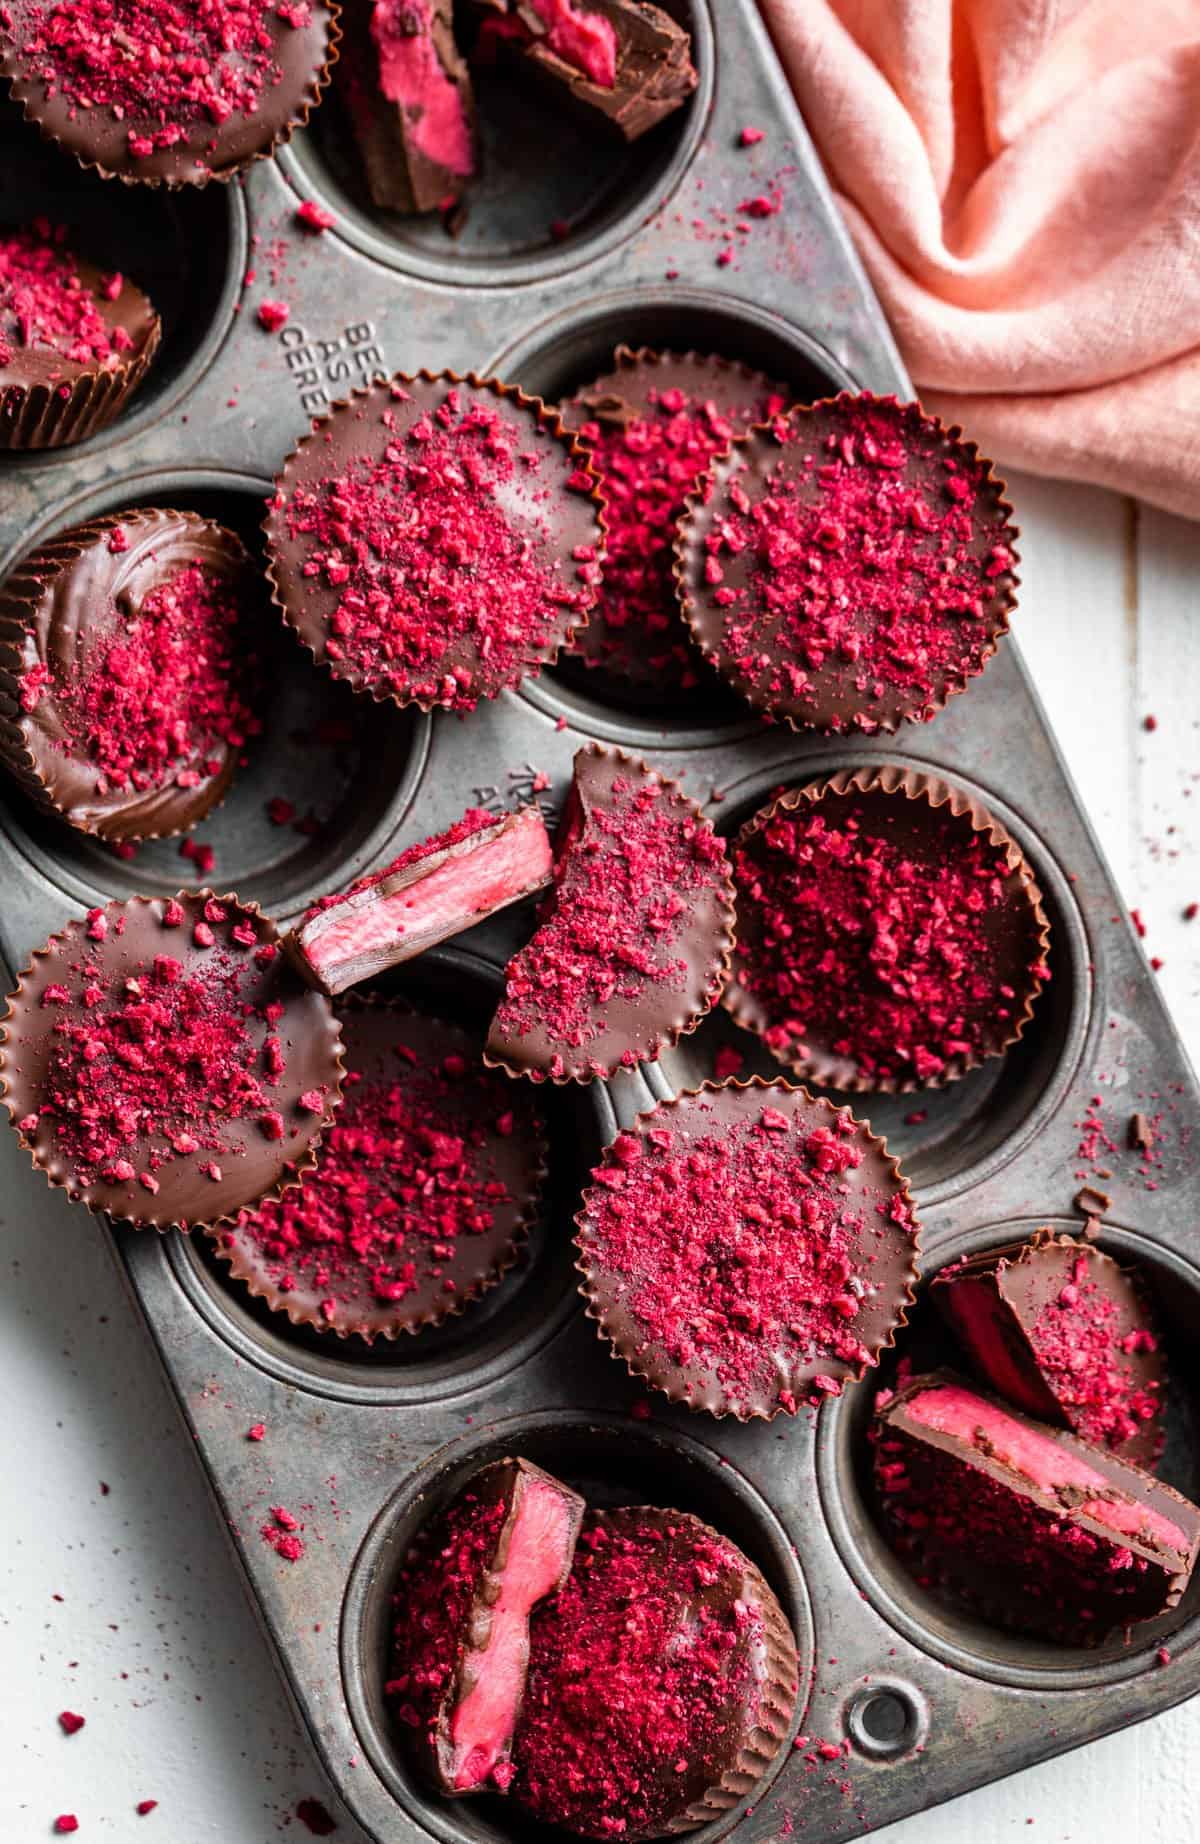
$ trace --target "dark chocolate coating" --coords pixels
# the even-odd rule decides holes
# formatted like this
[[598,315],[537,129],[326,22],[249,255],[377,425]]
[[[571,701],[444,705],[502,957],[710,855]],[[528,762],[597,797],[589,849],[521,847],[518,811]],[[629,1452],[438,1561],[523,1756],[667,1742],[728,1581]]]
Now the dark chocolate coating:
[[[224,1225],[212,1236],[219,1256],[249,1292],[296,1323],[344,1336],[353,1332],[369,1339],[413,1334],[457,1314],[495,1285],[518,1261],[539,1210],[546,1169],[547,1144],[541,1120],[519,1094],[504,1097],[515,1118],[514,1131],[507,1137],[493,1131],[487,1133],[487,1153],[509,1197],[495,1202],[493,1227],[483,1233],[459,1235],[452,1243],[452,1253],[439,1263],[442,1278],[435,1277],[418,1261],[415,1288],[397,1302],[376,1299],[369,1264],[364,1264],[357,1288],[342,1277],[317,1281],[310,1268],[272,1260],[238,1225]],[[336,1009],[343,1035],[345,1068],[368,1079],[401,1076],[408,1065],[395,1054],[398,1046],[410,1046],[422,1062],[455,1054],[465,1057],[469,1068],[478,1064],[478,1044],[462,1029],[403,1006],[346,996]],[[283,1270],[295,1273],[296,1286],[284,1290],[278,1282]],[[321,1306],[333,1298],[332,1318]],[[446,1291],[444,1279],[454,1280],[454,1292]]]
[[263,19],[273,39],[281,80],[264,84],[258,109],[250,115],[236,109],[219,125],[206,113],[180,124],[187,131],[176,144],[139,159],[130,154],[127,138],[131,130],[149,132],[164,125],[152,117],[118,119],[109,107],[78,109],[61,90],[52,95],[41,78],[27,74],[20,46],[31,28],[32,0],[8,0],[11,26],[0,25],[0,71],[11,79],[11,94],[42,132],[108,177],[178,186],[228,178],[250,161],[273,151],[309,113],[328,80],[327,69],[338,36],[336,0],[310,0],[310,19],[301,27],[291,27],[267,8]]
[[[502,1502],[507,1509],[489,1562],[481,1573],[474,1597],[462,1623],[452,1669],[437,1703],[432,1729],[404,1726],[403,1735],[424,1775],[444,1797],[460,1797],[472,1791],[497,1791],[494,1786],[462,1788],[455,1784],[458,1756],[451,1733],[456,1708],[473,1688],[479,1674],[475,1660],[488,1643],[492,1611],[501,1593],[512,1538],[524,1497],[533,1483],[553,1491],[568,1507],[568,1529],[564,1565],[553,1592],[560,1588],[568,1575],[585,1509],[584,1499],[559,1480],[527,1459],[517,1456],[493,1461],[471,1477],[462,1488],[478,1499],[481,1509]],[[422,1567],[437,1569],[437,1553],[428,1554],[439,1532],[436,1521],[421,1532],[408,1560]],[[402,1673],[406,1662],[398,1655],[395,1668]],[[503,1751],[499,1759],[506,1762],[509,1751]],[[526,1635],[525,1663],[528,1657],[528,1639]],[[518,1701],[513,1718],[520,1715]]]
[[[881,1492],[884,1513],[928,1511],[929,1523],[909,1530],[894,1523],[895,1544],[924,1582],[930,1579],[992,1621],[1013,1629],[1041,1631],[1066,1643],[1095,1645],[1113,1629],[1151,1619],[1179,1604],[1200,1550],[1200,1508],[1135,1465],[1064,1430],[1047,1427],[946,1371],[911,1378],[877,1416],[877,1465],[887,1465],[901,1453],[910,1484],[903,1493]],[[1109,1572],[1113,1592],[1107,1599],[1088,1583],[1089,1619],[1081,1619],[1079,1608],[1031,1594],[1028,1564],[1015,1540],[1010,1559],[941,1541],[938,1532],[939,1468],[947,1459],[972,1469],[1046,1515],[1047,1526],[1069,1515],[1078,1528],[1117,1558]],[[907,1412],[908,1403],[921,1392],[946,1386],[968,1389],[1017,1422],[1054,1441],[1068,1455],[1091,1466],[1107,1483],[1094,1494],[1119,1504],[1144,1506],[1181,1529],[1187,1547],[1181,1550],[1163,1545],[1150,1534],[1130,1536],[1079,1512],[1086,1499],[1080,1486],[1039,1487],[992,1453],[915,1420]],[[1121,1566],[1120,1553],[1133,1556],[1136,1566]]]
[[[109,300],[104,291],[108,277],[94,264],[73,253],[76,270],[110,332],[122,328],[134,343],[111,368],[69,359],[44,342],[27,345],[13,341],[11,362],[0,366],[0,450],[29,451],[52,449],[82,440],[108,426],[115,419],[152,365],[161,339],[161,321],[147,296],[126,276],[116,300]],[[4,308],[0,300],[0,331],[4,330]]]
[[[64,531],[23,562],[0,589],[0,755],[31,798],[56,810],[76,828],[114,842],[168,836],[194,827],[226,795],[242,751],[220,738],[187,764],[201,775],[196,787],[178,787],[175,770],[163,784],[144,789],[108,785],[100,792],[98,766],[69,743],[52,683],[46,686],[32,712],[21,708],[20,677],[38,664],[49,665],[57,678],[86,672],[90,651],[137,614],[146,598],[188,565],[199,564],[235,585],[248,610],[255,596],[263,604],[262,586],[241,541],[232,533],[191,513],[156,508],[116,515]],[[128,536],[128,549],[113,553],[108,542],[117,526]],[[204,773],[203,761],[218,761],[216,774]]]
[[[893,732],[903,720],[924,720],[968,683],[962,672],[946,667],[935,671],[931,693],[889,682],[870,696],[855,683],[863,669],[831,647],[822,663],[803,661],[808,683],[803,694],[787,694],[775,683],[779,661],[791,652],[782,642],[784,618],[760,609],[753,619],[755,660],[765,655],[768,663],[746,671],[723,640],[731,610],[715,600],[715,586],[707,582],[705,540],[728,511],[730,486],[741,488],[753,505],[770,491],[772,480],[805,480],[804,459],[818,452],[826,436],[854,430],[855,398],[847,396],[792,408],[786,421],[795,438],[784,447],[772,432],[775,425],[758,427],[723,458],[716,461],[680,523],[676,548],[683,611],[697,645],[726,681],[753,706],[795,728],[840,733],[857,730]],[[976,447],[913,406],[890,405],[888,400],[870,399],[873,414],[891,411],[908,458],[905,480],[935,493],[943,488],[945,459],[969,460],[983,470],[968,551],[982,563],[1001,536],[1011,545],[1017,534],[990,463],[978,461]],[[992,578],[974,625],[984,634],[977,671],[995,651],[1015,602],[1016,575],[1009,567]],[[739,554],[722,558],[722,589],[752,596],[759,565],[753,544]],[[795,501],[803,506],[816,500],[812,477]],[[747,600],[736,612],[748,628],[751,604]],[[956,630],[966,633],[966,617],[954,615]]]
[[[104,907],[109,929],[103,942],[87,938],[85,921],[74,920],[37,951],[9,1001],[0,1048],[0,1075],[10,1116],[24,1144],[49,1180],[89,1207],[146,1228],[209,1226],[287,1185],[313,1161],[315,1147],[341,1096],[341,1035],[330,1001],[303,983],[280,950],[267,966],[256,965],[252,950],[229,945],[231,927],[246,920],[254,924],[260,944],[277,944],[275,924],[254,907],[227,896],[215,899],[228,908],[228,920],[212,924],[217,946],[197,948],[191,935],[213,893],[203,890],[181,892],[176,899],[185,912],[181,926],[164,927],[164,899],[136,897]],[[286,1057],[286,1071],[270,1093],[270,1106],[282,1115],[286,1131],[278,1141],[264,1136],[255,1112],[219,1122],[225,1149],[217,1156],[222,1176],[215,1181],[201,1169],[215,1158],[211,1149],[176,1155],[157,1168],[158,1192],[152,1195],[136,1179],[78,1185],[55,1143],[52,1116],[44,1115],[30,1133],[16,1125],[43,1104],[55,1026],[60,1017],[82,1012],[80,962],[97,962],[109,976],[136,975],[164,953],[182,961],[186,978],[235,966],[246,973],[238,988],[242,1002],[256,1009],[245,1025],[256,1044],[276,1034]],[[165,1140],[159,1130],[133,1138],[124,1154],[138,1170]],[[41,1004],[44,991],[51,984],[64,984],[72,996],[70,1008]],[[319,1114],[299,1108],[301,1094],[321,1090],[326,1106]],[[277,1023],[270,1027],[257,1013],[275,1003],[283,1007]],[[125,922],[124,934],[115,933],[120,918]]]
[[483,1],[484,9],[517,16],[531,36],[527,42],[505,37],[500,42],[506,56],[519,62],[544,90],[602,129],[631,143],[683,105],[697,86],[698,78],[691,60],[691,35],[662,9],[643,0],[589,0],[585,10],[608,19],[616,34],[616,70],[614,86],[605,89],[583,71],[551,50],[545,41],[546,26],[533,7],[514,0],[512,5]]
[[[1031,1240],[985,1251],[934,1277],[929,1296],[963,1345],[973,1365],[1000,1395],[1010,1396],[1001,1375],[994,1371],[955,1304],[961,1290],[969,1287],[986,1312],[988,1328],[1020,1382],[1021,1395],[1011,1394],[1015,1406],[1056,1426],[1073,1427],[1071,1408],[1061,1402],[1040,1366],[1031,1338],[1032,1328],[1068,1282],[1075,1258],[1086,1257],[1088,1282],[1095,1284],[1113,1307],[1113,1340],[1147,1325],[1151,1311],[1138,1277],[1090,1243],[1041,1231]],[[1152,1350],[1132,1350],[1121,1358],[1140,1390],[1157,1385],[1160,1411],[1164,1406],[1166,1363],[1160,1346]],[[1137,1434],[1112,1450],[1147,1469],[1152,1469],[1162,1445],[1161,1413],[1139,1424]]]
[[[593,1000],[592,1013],[605,1021],[598,1035],[575,1047],[554,1036],[541,1015],[524,1034],[504,1026],[498,1012],[489,1031],[485,1059],[515,1074],[546,1080],[553,1057],[561,1054],[565,1067],[561,1080],[591,1081],[598,1063],[609,1075],[620,1069],[627,1052],[637,1061],[652,1060],[694,1027],[717,1000],[725,981],[733,938],[733,904],[727,868],[718,862],[704,888],[689,893],[690,905],[678,920],[678,931],[658,937],[656,959],[683,959],[688,969],[682,985],[648,979],[635,999],[616,994],[602,1004]],[[679,813],[700,811],[678,786],[626,752],[591,743],[575,754],[573,788],[556,837],[556,857],[562,857],[589,838],[589,815],[612,805],[614,780],[655,781],[669,790],[672,804]],[[558,909],[561,887],[571,876],[568,868],[546,899],[551,914]],[[593,875],[603,878],[603,851],[592,864]],[[671,868],[664,867],[664,891],[672,887]],[[520,954],[507,968],[510,973],[520,960]]]
[[[370,30],[371,0],[355,0],[343,17],[343,42],[334,80],[350,120],[363,164],[371,200],[382,209],[408,213],[428,213],[460,197],[472,180],[431,158],[418,144],[402,106],[381,93],[379,55]],[[468,122],[475,128],[475,110],[469,68],[459,53],[453,36],[453,0],[430,0],[428,34],[441,69],[457,90]]]
[[[593,547],[602,554],[602,527],[594,497],[565,487],[574,441],[558,438],[558,418],[516,389],[490,381],[424,372],[412,377],[403,374],[359,392],[320,419],[289,457],[269,504],[265,523],[270,575],[280,610],[315,657],[356,689],[383,698],[360,668],[343,659],[331,662],[326,655],[329,622],[339,603],[339,592],[321,576],[303,577],[301,565],[313,541],[303,533],[294,538],[288,532],[288,506],[297,486],[313,490],[339,476],[357,459],[379,460],[400,433],[440,406],[453,388],[464,406],[476,401],[527,430],[533,448],[560,449],[564,472],[551,511],[544,503],[548,483],[522,471],[506,484],[505,511],[529,539],[531,564],[559,572],[564,587],[579,587],[571,554],[578,547]],[[469,636],[464,635],[441,656],[440,669],[444,674],[465,665],[480,699],[495,696],[509,679],[490,670]],[[529,656],[525,670],[533,675],[586,622],[586,608],[560,608],[547,626],[548,638],[538,657]],[[396,696],[395,701],[432,709],[428,701]],[[402,385],[404,397],[393,394]]]
[[[801,1401],[811,1394],[815,1376],[825,1376],[839,1382],[861,1377],[865,1369],[825,1351],[799,1363],[792,1352],[781,1350],[774,1359],[772,1380],[750,1390],[735,1409],[717,1371],[699,1362],[679,1365],[638,1314],[634,1282],[606,1267],[589,1219],[593,1199],[602,1202],[610,1193],[598,1187],[584,1191],[576,1241],[589,1313],[630,1371],[675,1400],[716,1415],[736,1414],[738,1419],[772,1418],[781,1411],[781,1387]],[[889,1226],[885,1233],[872,1237],[868,1275],[873,1289],[854,1322],[856,1335],[873,1357],[893,1343],[896,1330],[904,1324],[917,1274],[917,1237],[876,1210],[894,1199],[909,1200],[908,1186],[885,1143],[859,1122],[853,1142],[865,1155],[858,1166],[847,1168],[838,1179],[839,1194],[848,1208],[858,1208],[867,1223]],[[750,1081],[707,1084],[639,1116],[633,1131],[643,1142],[642,1160],[667,1157],[645,1137],[659,1127],[686,1143],[724,1134],[758,1116],[766,1103],[788,1117],[800,1116],[810,1128],[830,1128],[843,1109],[783,1082]],[[646,1224],[648,1246],[657,1227]],[[779,1197],[779,1204],[803,1201]]]
[[[586,1837],[640,1840],[687,1833],[717,1820],[751,1793],[777,1754],[791,1723],[798,1693],[798,1662],[795,1638],[782,1607],[760,1570],[732,1541],[689,1513],[654,1506],[595,1511],[588,1516],[585,1533],[601,1529],[617,1537],[634,1532],[661,1531],[662,1546],[647,1555],[647,1594],[673,1596],[675,1628],[682,1638],[693,1629],[702,1608],[737,1622],[740,1634],[721,1664],[728,1694],[710,1709],[704,1731],[694,1736],[682,1772],[676,1757],[656,1747],[652,1729],[645,1734],[645,1762],[629,1795],[653,1815],[646,1824],[630,1824],[627,1815],[608,1806],[601,1788],[594,1789],[594,1811],[586,1811],[586,1794],[573,1793],[569,1818],[559,1808],[552,1785],[549,1804],[530,1789],[529,1776],[539,1768],[528,1725],[518,1730],[513,1754],[517,1770],[511,1797],[541,1819],[556,1821]],[[716,1577],[698,1586],[694,1557],[696,1539],[715,1541],[726,1554],[727,1562]],[[588,1561],[578,1571],[581,1586],[605,1569],[605,1546],[576,1551]],[[557,1701],[552,1666],[543,1689],[551,1711]],[[653,1675],[655,1661],[630,1655],[629,1666]],[[546,1622],[556,1620],[556,1602],[544,1603]],[[758,1613],[761,1623],[739,1616],[739,1607]]]
[[[1010,985],[1017,998],[1008,1002],[1014,1016],[998,1022],[986,1055],[999,1054],[1023,1034],[1040,987],[1031,970],[1044,959],[1049,943],[1049,926],[1030,865],[1004,828],[972,798],[945,780],[889,764],[876,770],[845,771],[784,794],[755,813],[738,834],[731,856],[752,844],[778,812],[827,802],[831,816],[842,816],[852,807],[861,822],[861,838],[886,840],[917,861],[935,865],[946,862],[947,847],[979,830],[1007,851],[1006,903],[985,918],[985,930],[997,956],[996,986]],[[863,1071],[856,1057],[820,1043],[812,1031],[806,1031],[807,1054],[790,1056],[771,1049],[797,1077],[844,1091],[905,1092],[944,1085],[979,1064],[980,1056],[955,1055],[937,1080],[882,1078]],[[764,953],[759,907],[739,902],[732,974],[722,1001],[738,1023],[760,1035],[777,1021],[762,997],[742,983],[742,969]],[[864,982],[872,977],[864,963]]]

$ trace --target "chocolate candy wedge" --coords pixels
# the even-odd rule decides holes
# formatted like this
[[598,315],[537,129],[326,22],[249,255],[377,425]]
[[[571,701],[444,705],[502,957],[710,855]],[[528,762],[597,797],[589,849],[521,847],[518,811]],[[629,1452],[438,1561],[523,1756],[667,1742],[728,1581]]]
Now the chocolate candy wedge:
[[345,12],[342,54],[334,76],[359,147],[371,200],[382,209],[419,214],[455,204],[479,167],[475,112],[469,72],[454,40],[452,0],[358,0]]
[[526,1459],[512,1456],[483,1467],[445,1512],[422,1530],[407,1557],[397,1586],[392,1677],[387,1687],[402,1732],[424,1774],[445,1795],[506,1791],[512,1777],[511,1747],[524,1693],[529,1655],[529,1617],[536,1605],[562,1587],[569,1573],[584,1509],[584,1500],[559,1481]]
[[1144,1466],[1152,1468],[1162,1446],[1165,1362],[1147,1297],[1136,1276],[1093,1245],[1046,1229],[1029,1241],[990,1250],[943,1271],[934,1282],[930,1294],[980,1376],[1014,1405],[1055,1425],[1065,1427]]
[[318,901],[285,943],[307,979],[331,996],[376,975],[477,924],[495,912],[547,886],[552,878],[552,854],[544,823],[536,806],[515,812],[497,816],[480,809],[469,809],[453,827],[409,848],[382,871],[360,880],[344,892]]
[[881,1394],[876,1431],[876,1478],[895,1546],[922,1583],[943,1589],[988,1620],[1087,1646],[1175,1607],[1187,1586],[1200,1546],[1200,1509],[1134,1465],[1065,1431],[1044,1426],[943,1372],[912,1379],[898,1395]]
[[688,1513],[656,1507],[627,1507],[591,1514],[581,1534],[569,1580],[532,1618],[527,1692],[514,1747],[513,1798],[534,1816],[583,1837],[629,1841],[687,1832],[716,1820],[752,1791],[782,1745],[796,1704],[798,1668],[795,1639],[779,1602],[757,1567],[733,1542]]

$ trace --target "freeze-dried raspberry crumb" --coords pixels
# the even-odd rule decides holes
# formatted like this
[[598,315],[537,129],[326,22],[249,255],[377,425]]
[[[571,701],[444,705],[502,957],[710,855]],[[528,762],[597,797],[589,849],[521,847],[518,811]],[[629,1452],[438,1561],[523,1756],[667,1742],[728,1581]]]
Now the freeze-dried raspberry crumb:
[[334,213],[322,207],[313,200],[305,200],[297,207],[295,215],[308,232],[319,234],[334,226],[337,220]]
[[324,652],[335,671],[381,693],[462,711],[519,679],[552,648],[566,609],[581,613],[590,605],[597,564],[574,564],[557,556],[556,501],[578,477],[580,490],[591,490],[588,474],[577,469],[565,483],[543,437],[499,408],[450,387],[439,405],[393,433],[383,452],[355,457],[340,476],[294,489],[285,513],[290,539],[310,542],[302,552],[301,574],[337,592]]
[[61,1835],[75,1833],[79,1828],[79,1822],[75,1814],[61,1814],[54,1821],[54,1832]]
[[85,1718],[81,1715],[65,1710],[59,1714],[57,1719],[62,1729],[67,1736],[71,1736],[75,1734],[85,1726]]
[[1010,1035],[1032,987],[1049,974],[1040,959],[1031,901],[1003,846],[973,828],[969,819],[902,795],[853,791],[778,810],[735,846],[733,868],[739,926],[734,975],[761,1013],[765,1040],[784,1062],[818,1054],[844,1059],[877,1081],[935,1080],[957,1060],[982,1058]]
[[147,1815],[158,1807],[159,1802],[155,1799],[145,1799],[138,1802],[135,1808],[137,1815],[142,1816]]
[[711,396],[688,395],[681,388],[649,389],[645,410],[626,421],[589,420],[578,429],[603,480],[608,530],[599,597],[582,640],[584,653],[621,676],[667,675],[683,689],[697,684],[696,657],[679,613],[673,577],[675,525],[687,497],[714,456],[725,451],[735,436],[786,407],[784,399],[768,393],[763,381],[713,367]]
[[763,130],[753,126],[746,126],[741,131],[739,137],[739,145],[744,148],[758,144],[766,137]]
[[262,1422],[251,1425],[247,1432],[247,1439],[252,1442],[259,1442],[264,1439],[266,1431],[265,1425]]
[[281,300],[264,299],[259,305],[257,311],[257,318],[261,327],[265,330],[272,332],[279,330],[289,319],[291,310],[289,304]]
[[195,127],[214,130],[232,114],[254,116],[269,91],[283,79],[271,27],[301,28],[309,22],[308,6],[271,0],[142,0],[75,0],[68,6],[32,0],[22,7],[15,47],[20,73],[40,81],[72,106],[72,112],[102,109],[131,122],[126,142],[135,161],[182,142]]
[[0,370],[12,363],[18,349],[46,347],[74,365],[114,370],[133,343],[125,329],[110,327],[78,270],[76,260],[66,245],[67,227],[53,227],[43,220],[32,229],[0,233]]
[[[105,796],[111,789],[144,791],[168,786],[197,787],[223,769],[228,751],[239,749],[262,728],[253,708],[257,689],[257,660],[248,643],[246,585],[204,564],[186,565],[133,604],[94,610],[95,642],[79,644],[29,668],[21,679],[22,708],[33,712],[45,697],[52,699],[62,751],[93,763],[96,794]],[[186,856],[201,849],[185,840]]]
[[271,824],[280,827],[291,823],[295,817],[295,808],[292,802],[281,796],[273,796],[266,804],[266,813]]
[[743,1052],[732,1045],[720,1045],[714,1056],[714,1080],[721,1082],[740,1074],[745,1060]]
[[966,447],[950,448],[937,425],[886,402],[861,398],[811,414],[801,411],[777,419],[748,455],[754,468],[732,472],[701,513],[703,536],[703,600],[713,632],[715,661],[767,709],[780,707],[831,730],[875,727],[881,714],[929,718],[937,704],[984,664],[995,644],[1001,597],[1015,565],[1012,528],[983,464]]
[[305,1553],[305,1544],[298,1532],[301,1527],[299,1520],[283,1506],[271,1507],[271,1520],[261,1525],[260,1534],[263,1541],[283,1559],[291,1563],[302,1559]]

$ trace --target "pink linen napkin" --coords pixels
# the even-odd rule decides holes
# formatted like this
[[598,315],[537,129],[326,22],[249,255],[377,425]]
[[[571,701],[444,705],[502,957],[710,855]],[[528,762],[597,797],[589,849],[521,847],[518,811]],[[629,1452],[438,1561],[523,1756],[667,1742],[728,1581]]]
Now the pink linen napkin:
[[1187,516],[1200,518],[1200,0],[759,0],[864,262],[925,405],[958,423],[1001,463],[1115,487]]

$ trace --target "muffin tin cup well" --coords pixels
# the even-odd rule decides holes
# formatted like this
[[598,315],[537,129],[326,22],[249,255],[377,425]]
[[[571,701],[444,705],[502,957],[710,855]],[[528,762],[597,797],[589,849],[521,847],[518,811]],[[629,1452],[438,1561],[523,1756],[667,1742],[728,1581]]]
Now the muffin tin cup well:
[[[375,1769],[396,1798],[429,1834],[449,1844],[528,1844],[531,1837],[559,1838],[503,1799],[439,1801],[413,1773],[394,1728],[383,1691],[390,1633],[390,1598],[398,1569],[421,1525],[445,1505],[479,1466],[517,1452],[565,1480],[595,1507],[643,1503],[690,1512],[733,1539],[759,1567],[781,1603],[797,1640],[800,1694],[789,1737],[803,1726],[815,1638],[809,1597],[802,1566],[777,1518],[753,1486],[700,1440],[644,1428],[618,1417],[556,1411],[508,1418],[477,1436],[469,1435],[436,1453],[381,1509],[352,1567],[342,1608],[341,1652],[344,1687],[355,1728]],[[790,1751],[787,1739],[754,1792],[735,1811],[688,1835],[705,1844],[729,1835],[744,1814],[761,1799],[785,1765]]]
[[[111,1243],[161,1356],[289,1685],[342,1800],[375,1844],[513,1837],[512,1817],[421,1806],[396,1765],[378,1701],[378,1634],[396,1546],[448,1469],[520,1443],[536,1460],[603,1473],[590,1427],[604,1428],[617,1486],[696,1510],[744,1544],[781,1592],[812,1663],[807,1737],[731,1828],[741,1844],[796,1834],[838,1844],[1175,1703],[1200,1688],[1200,1645],[1189,1603],[1169,1635],[1169,1667],[1139,1634],[1128,1653],[1055,1656],[942,1616],[913,1589],[876,1532],[859,1456],[874,1373],[817,1415],[745,1426],[650,1402],[586,1321],[571,1264],[571,1216],[600,1147],[635,1114],[712,1075],[718,1047],[738,1046],[743,1075],[778,1073],[731,1022],[713,1015],[658,1062],[581,1093],[550,1091],[552,1192],[533,1258],[454,1322],[382,1351],[302,1332],[237,1292],[197,1239],[115,1233]],[[125,504],[182,504],[255,536],[269,483],[315,413],[380,371],[476,368],[552,400],[603,372],[616,345],[711,349],[821,396],[855,386],[908,399],[911,389],[838,217],[752,0],[699,1],[694,16],[701,90],[638,156],[657,180],[549,249],[447,245],[440,224],[381,226],[335,179],[318,139],[338,132],[332,97],[277,160],[259,162],[238,185],[186,195],[101,185],[1,109],[0,216],[25,219],[25,183],[55,222],[94,217],[106,246],[154,297],[167,325],[161,359],[124,417],[73,452],[0,461],[0,573],[52,531]],[[980,678],[924,727],[835,746],[766,725],[736,699],[642,702],[564,669],[505,693],[461,722],[337,702],[300,648],[284,646],[268,730],[201,838],[217,850],[211,877],[288,924],[309,901],[453,822],[467,805],[562,807],[578,746],[594,738],[648,757],[731,832],[775,791],[848,767],[895,761],[964,786],[1009,830],[1031,863],[1050,918],[1052,976],[1019,1047],[935,1096],[871,1097],[855,1106],[899,1155],[921,1218],[926,1275],[955,1252],[1067,1217],[1083,1182],[1111,1193],[1102,1245],[1145,1259],[1172,1304],[1192,1310],[1200,1267],[1200,1139],[1188,1133],[1200,1096],[1009,636]],[[181,882],[177,842],[121,861],[64,835],[0,785],[0,949],[14,974],[50,932],[105,898]],[[457,999],[482,1026],[504,961],[530,932],[531,910],[518,907],[410,966],[395,986],[435,1010]],[[260,1536],[272,1504],[295,1506],[306,1525],[306,1556],[292,1566]],[[62,1233],[51,1188],[22,1171],[15,1137],[12,1172],[40,1234]],[[270,824],[265,804],[277,795],[331,823],[316,835]],[[1133,1110],[1160,1117],[1150,1169],[1126,1145]],[[333,206],[336,224],[317,236],[294,222],[302,198]],[[270,334],[254,310],[276,293],[291,306],[287,324]],[[259,274],[235,315],[252,235]],[[759,195],[779,206],[762,216],[739,208]],[[340,741],[309,746],[322,718]],[[282,243],[282,280],[261,257]],[[511,235],[501,214],[477,234]]]
[[[1069,1647],[988,1624],[922,1588],[891,1549],[880,1522],[867,1435],[875,1391],[890,1382],[896,1362],[907,1356],[918,1373],[944,1363],[969,1378],[971,1373],[923,1292],[910,1324],[872,1386],[834,1404],[822,1416],[817,1438],[817,1473],[822,1509],[838,1551],[858,1586],[890,1625],[950,1668],[1012,1689],[1070,1692],[1128,1683],[1161,1668],[1160,1647],[1175,1656],[1200,1642],[1200,1577],[1195,1578],[1177,1607],[1136,1629],[1128,1645],[1118,1634],[1094,1648]],[[1200,1268],[1154,1245],[1148,1238],[1106,1223],[1099,1226],[1095,1246],[1145,1275],[1166,1340],[1171,1365],[1167,1420],[1167,1446],[1156,1474],[1194,1501],[1200,1498],[1200,1377],[1190,1359],[1200,1333]],[[1029,1236],[1046,1221],[1057,1233],[1082,1234],[1080,1219],[1050,1218],[987,1224],[942,1243],[925,1265],[926,1282],[951,1262]]]

